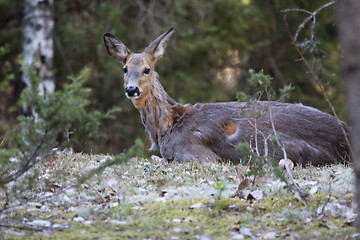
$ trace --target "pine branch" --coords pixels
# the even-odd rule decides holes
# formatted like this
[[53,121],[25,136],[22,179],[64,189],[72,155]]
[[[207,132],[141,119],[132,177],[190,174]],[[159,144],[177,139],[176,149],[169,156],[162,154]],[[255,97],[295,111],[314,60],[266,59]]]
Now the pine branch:
[[40,161],[38,154],[41,148],[43,147],[44,141],[46,139],[48,132],[46,129],[44,136],[43,137],[35,149],[31,156],[26,162],[25,166],[22,167],[14,173],[9,176],[7,176],[3,182],[3,184],[7,184],[13,181],[14,181],[24,174],[26,172],[38,162]]

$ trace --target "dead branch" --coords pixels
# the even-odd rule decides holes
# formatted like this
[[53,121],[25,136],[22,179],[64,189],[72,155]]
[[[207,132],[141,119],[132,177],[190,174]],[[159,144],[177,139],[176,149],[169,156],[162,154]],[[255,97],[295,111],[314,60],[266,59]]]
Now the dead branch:
[[84,182],[92,189],[101,200],[104,204],[106,201],[106,199],[101,195],[99,191],[94,188],[88,181]]
[[309,16],[303,20],[303,22],[299,25],[297,30],[293,38],[296,41],[301,30],[305,27],[306,23],[307,23],[312,19],[311,35],[311,39],[314,40],[315,40],[315,36],[314,32],[316,20],[316,14],[325,8],[335,4],[338,1],[331,1],[326,4],[323,5],[319,8],[313,12],[307,11],[309,10],[299,9],[288,9],[282,10],[283,13],[292,12],[290,11],[304,12],[308,14],[309,14]]
[[285,147],[280,141],[278,137],[278,135],[275,128],[273,120],[272,115],[271,107],[269,105],[269,115],[272,128],[275,138],[281,149],[283,153],[285,164],[285,168],[288,175],[295,187],[297,192],[302,199],[304,196],[304,195],[300,188],[294,179],[292,175],[291,171],[289,167],[286,150]]
[[350,155],[353,156],[353,151],[348,137],[344,128],[341,123],[341,121],[338,116],[335,110],[335,109],[331,103],[329,98],[326,93],[326,91],[318,76],[315,73],[309,63],[305,58],[299,48],[296,44],[296,40],[293,38],[287,22],[286,19],[286,15],[284,15],[284,21],[292,43],[294,46],[299,55],[301,60],[305,63],[305,65],[309,72],[312,77],[313,81],[318,85],[321,91],[321,92],[330,108],[334,116],[337,120],[340,128],[344,136],[346,143],[349,147]]
[[45,143],[45,140],[47,136],[48,132],[48,130],[46,130],[43,137],[40,142],[35,149],[30,157],[25,164],[26,165],[22,167],[14,173],[4,178],[3,183],[6,184],[11,182],[15,180],[21,176],[26,172],[38,162],[42,159],[38,156],[38,153],[41,149]]

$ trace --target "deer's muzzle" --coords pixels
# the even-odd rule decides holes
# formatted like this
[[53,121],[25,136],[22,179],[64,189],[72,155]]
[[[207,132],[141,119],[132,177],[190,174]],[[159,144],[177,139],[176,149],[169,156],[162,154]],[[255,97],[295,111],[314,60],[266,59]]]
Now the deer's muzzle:
[[125,94],[127,98],[138,97],[139,97],[141,93],[138,87],[128,86],[130,87],[126,87],[125,90]]

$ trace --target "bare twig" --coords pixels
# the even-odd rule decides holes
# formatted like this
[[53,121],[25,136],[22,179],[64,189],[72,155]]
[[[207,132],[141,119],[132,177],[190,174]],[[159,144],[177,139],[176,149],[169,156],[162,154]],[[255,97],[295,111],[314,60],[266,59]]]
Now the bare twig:
[[303,20],[303,22],[299,25],[297,30],[293,38],[296,41],[301,30],[305,27],[306,23],[310,21],[312,18],[313,22],[312,20],[311,38],[312,40],[315,39],[314,31],[316,19],[316,15],[317,13],[325,8],[335,4],[337,2],[335,1],[331,1],[326,4],[323,5],[319,8],[313,12],[308,11],[303,9],[288,9],[282,10],[283,13],[292,12],[290,11],[304,12],[309,14],[311,16],[309,16]]
[[[55,229],[59,230],[59,227],[55,228],[54,228],[51,226],[33,226],[25,223],[17,222],[0,222],[0,227],[13,228],[15,228],[25,230],[41,231]],[[62,228],[70,227],[70,224],[67,224],[66,227],[64,227]]]
[[106,203],[106,199],[101,195],[99,191],[94,188],[89,182],[85,182],[96,194],[100,198],[102,202]]
[[5,184],[9,183],[15,180],[22,175],[38,162],[38,153],[45,143],[45,140],[49,131],[46,130],[43,137],[40,142],[37,146],[33,152],[33,153],[26,163],[25,166],[22,167],[14,173],[9,176],[6,177],[3,182]]
[[319,87],[321,91],[321,92],[330,108],[334,116],[337,120],[339,126],[344,136],[346,143],[349,147],[350,155],[353,156],[353,151],[348,137],[340,119],[339,118],[333,106],[330,101],[329,97],[327,96],[326,91],[323,85],[320,81],[319,76],[316,75],[309,63],[305,58],[304,56],[298,47],[295,43],[296,42],[294,38],[293,38],[287,22],[286,20],[286,16],[284,16],[284,21],[289,34],[289,36],[293,44],[301,59],[305,64],[310,74],[313,78],[312,78]]
[[73,75],[73,72],[70,64],[69,63],[65,54],[65,52],[59,39],[55,34],[54,41],[55,39],[55,43],[59,51],[61,57],[63,61],[68,74],[71,75]]
[[324,205],[323,206],[321,213],[322,214],[323,214],[326,206],[330,201],[332,192],[332,180],[334,179],[334,175],[331,174],[329,177],[329,194],[327,199]]
[[0,146],[3,145],[4,141],[5,143],[6,137],[3,137],[5,138],[1,141]]
[[[76,188],[77,186],[77,184],[72,184],[74,185],[69,185],[68,187],[58,190],[57,191],[57,192],[52,194],[51,196],[47,196],[41,197],[36,198],[36,201],[42,202],[47,201],[73,188]],[[34,199],[27,199],[27,201],[19,203],[19,204],[8,205],[3,208],[0,209],[0,212],[13,209],[17,207],[23,206],[29,203],[30,202],[34,201]]]
[[49,229],[49,227],[43,227],[31,226],[23,223],[15,222],[17,223],[11,222],[0,222],[0,227],[13,228],[21,229],[23,230],[27,230],[42,231],[46,229]]
[[285,168],[288,175],[295,187],[300,197],[303,198],[304,196],[304,195],[300,188],[294,179],[292,175],[291,171],[289,167],[286,150],[284,144],[281,143],[278,137],[278,135],[275,128],[272,116],[271,106],[269,106],[269,115],[272,128],[276,140],[279,145],[280,146],[283,153],[285,164]]

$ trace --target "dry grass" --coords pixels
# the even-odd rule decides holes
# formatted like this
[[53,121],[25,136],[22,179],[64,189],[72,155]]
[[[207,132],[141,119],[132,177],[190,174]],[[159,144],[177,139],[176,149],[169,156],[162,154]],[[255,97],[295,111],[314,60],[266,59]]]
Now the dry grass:
[[[35,189],[25,192],[26,201],[13,198],[8,209],[1,212],[2,225],[11,225],[16,227],[1,227],[1,234],[6,239],[92,239],[229,239],[256,238],[317,239],[352,238],[353,232],[352,225],[355,217],[353,199],[353,173],[350,167],[339,164],[326,167],[296,167],[293,171],[293,176],[303,191],[309,195],[301,201],[287,189],[284,184],[273,178],[270,174],[257,179],[254,184],[242,189],[240,198],[230,198],[235,193],[247,170],[246,166],[217,163],[202,163],[166,164],[158,158],[148,159],[134,158],[125,163],[111,166],[79,186],[75,187],[79,177],[98,166],[109,157],[102,155],[68,154],[63,153],[54,157],[51,163],[33,170],[41,171]],[[2,203],[6,195],[2,195]]]

